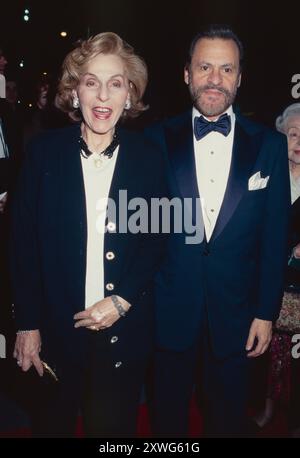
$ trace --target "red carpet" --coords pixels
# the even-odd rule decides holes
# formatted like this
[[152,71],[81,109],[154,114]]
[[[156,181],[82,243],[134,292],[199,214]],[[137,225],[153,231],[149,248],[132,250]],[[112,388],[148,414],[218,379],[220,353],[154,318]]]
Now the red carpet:
[[[287,426],[283,412],[279,412],[269,424],[259,432],[258,437],[287,437]],[[190,437],[201,437],[202,433],[202,418],[194,402],[191,404],[190,419]],[[145,404],[141,405],[138,424],[138,437],[151,437],[147,408]],[[26,438],[31,437],[30,430],[28,429],[20,429],[12,431],[6,431],[0,432],[0,438]],[[83,433],[81,420],[79,417],[78,421],[76,435],[78,438],[83,437]]]

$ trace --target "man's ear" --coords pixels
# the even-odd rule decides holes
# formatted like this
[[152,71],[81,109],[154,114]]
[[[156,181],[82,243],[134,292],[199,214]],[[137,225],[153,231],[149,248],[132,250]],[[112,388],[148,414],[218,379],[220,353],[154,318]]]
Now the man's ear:
[[186,65],[184,69],[184,80],[187,85],[189,85],[190,81],[190,74],[188,66]]
[[238,83],[237,87],[240,87],[242,78],[242,73],[240,73],[238,81]]

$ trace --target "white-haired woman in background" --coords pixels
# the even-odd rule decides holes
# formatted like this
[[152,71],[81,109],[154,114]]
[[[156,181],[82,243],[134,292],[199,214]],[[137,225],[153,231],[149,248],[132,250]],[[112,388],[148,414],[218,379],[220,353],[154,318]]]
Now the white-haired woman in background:
[[292,437],[300,437],[300,359],[292,358],[292,347],[296,344],[291,341],[293,335],[300,332],[300,203],[300,103],[294,103],[287,107],[282,114],[276,121],[276,129],[287,136],[288,144],[288,153],[290,173],[291,193],[292,210],[289,245],[289,261],[287,271],[285,292],[280,316],[275,325],[273,337],[270,348],[270,365],[268,373],[268,379],[267,396],[264,411],[258,414],[255,420],[260,427],[265,426],[273,416],[275,406],[282,402],[288,413],[288,426]]

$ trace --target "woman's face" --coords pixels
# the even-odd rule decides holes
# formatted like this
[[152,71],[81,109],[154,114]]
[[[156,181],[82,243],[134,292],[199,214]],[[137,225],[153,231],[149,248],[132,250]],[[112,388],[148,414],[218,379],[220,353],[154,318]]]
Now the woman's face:
[[126,75],[124,63],[119,56],[111,54],[99,54],[89,61],[84,70],[77,88],[77,93],[86,129],[88,129],[90,134],[109,134],[113,132],[115,126],[123,112],[126,101],[129,96],[129,82]]
[[289,160],[298,165],[300,165],[300,115],[292,115],[287,119],[286,128],[286,133],[288,141],[288,152]]

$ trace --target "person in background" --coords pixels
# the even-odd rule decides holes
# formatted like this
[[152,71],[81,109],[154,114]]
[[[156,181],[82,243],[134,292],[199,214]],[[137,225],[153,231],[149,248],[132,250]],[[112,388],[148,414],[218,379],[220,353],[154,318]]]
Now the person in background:
[[7,66],[8,62],[3,49],[0,45],[0,74],[4,75],[6,66]]
[[28,109],[27,116],[24,126],[24,145],[26,146],[30,139],[31,139],[38,134],[46,130],[59,128],[61,127],[65,127],[70,124],[70,118],[55,106],[55,99],[57,88],[55,83],[49,79],[42,78],[44,79],[39,80],[35,86],[34,95],[34,102],[32,107]]
[[[9,228],[10,214],[10,204],[22,156],[22,147],[21,132],[15,113],[6,97],[7,93],[6,86],[6,80],[4,75],[8,61],[2,47],[0,45],[0,93],[3,97],[0,96],[0,280],[1,284],[0,291],[0,334],[5,336],[6,342],[7,355],[11,354],[15,336],[12,315],[13,313],[10,287],[8,246],[10,227]],[[0,358],[0,391],[7,393],[11,388],[11,358],[8,357],[4,359]]]
[[270,347],[267,396],[263,410],[256,415],[255,420],[259,427],[263,427],[272,419],[276,406],[283,405],[288,415],[288,424],[291,437],[300,437],[300,361],[293,358],[292,349],[293,345],[292,336],[300,332],[300,202],[300,103],[295,103],[288,106],[276,121],[276,129],[287,136],[288,144],[288,153],[291,189],[291,196],[292,210],[289,243],[289,258],[286,275],[285,288],[281,312],[279,318],[275,324],[274,333]]
[[17,82],[11,79],[10,79],[6,81],[6,99],[14,111],[17,109],[18,97],[18,89]]

